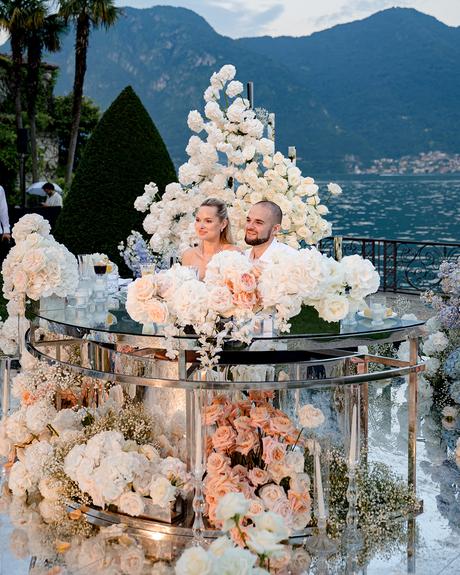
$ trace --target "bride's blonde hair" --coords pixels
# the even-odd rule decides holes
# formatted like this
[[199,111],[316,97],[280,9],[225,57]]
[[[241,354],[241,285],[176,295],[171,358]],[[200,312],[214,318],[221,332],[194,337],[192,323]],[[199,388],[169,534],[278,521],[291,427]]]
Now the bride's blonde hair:
[[208,198],[203,201],[200,207],[215,207],[217,211],[217,216],[222,223],[226,219],[227,224],[221,232],[220,235],[220,242],[226,244],[234,244],[233,240],[230,225],[230,221],[228,215],[227,207],[225,203],[221,200],[217,198]]

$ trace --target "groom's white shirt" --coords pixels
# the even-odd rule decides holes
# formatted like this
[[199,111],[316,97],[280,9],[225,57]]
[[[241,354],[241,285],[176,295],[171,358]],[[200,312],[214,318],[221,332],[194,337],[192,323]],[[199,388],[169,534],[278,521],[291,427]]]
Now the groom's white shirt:
[[[270,262],[275,255],[296,252],[297,250],[286,244],[279,242],[275,238],[268,247],[263,253],[256,261],[265,262]],[[252,247],[245,251],[245,253],[250,260],[251,258]]]

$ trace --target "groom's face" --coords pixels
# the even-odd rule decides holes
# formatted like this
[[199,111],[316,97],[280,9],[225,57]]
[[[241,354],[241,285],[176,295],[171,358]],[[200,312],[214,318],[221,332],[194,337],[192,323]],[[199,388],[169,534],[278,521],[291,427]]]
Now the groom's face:
[[272,214],[269,208],[263,205],[255,205],[250,210],[247,217],[245,229],[245,241],[247,245],[254,246],[264,244],[274,237],[279,227],[274,223]]

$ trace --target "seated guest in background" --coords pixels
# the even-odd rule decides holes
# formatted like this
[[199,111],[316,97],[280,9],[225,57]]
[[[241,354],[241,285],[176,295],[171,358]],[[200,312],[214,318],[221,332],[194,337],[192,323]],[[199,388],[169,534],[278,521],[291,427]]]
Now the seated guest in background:
[[3,187],[0,184],[0,221],[2,237],[2,241],[7,241],[9,242],[11,238],[10,231],[9,217],[8,208],[5,191]]
[[269,262],[275,254],[281,254],[296,251],[291,247],[283,243],[277,241],[276,236],[281,229],[282,215],[281,209],[275,202],[264,200],[253,205],[248,214],[245,229],[245,241],[251,248],[246,251],[247,256],[252,260],[263,262]]
[[48,196],[46,200],[43,204],[44,207],[62,207],[63,204],[61,195],[56,191],[54,186],[52,183],[46,182],[42,187],[47,196]]
[[238,250],[238,248],[233,244],[226,205],[223,201],[215,198],[207,198],[198,209],[195,218],[195,230],[200,244],[196,247],[187,249],[182,256],[182,265],[198,268],[198,276],[200,280],[204,278],[206,269],[208,263],[215,254],[225,250]]

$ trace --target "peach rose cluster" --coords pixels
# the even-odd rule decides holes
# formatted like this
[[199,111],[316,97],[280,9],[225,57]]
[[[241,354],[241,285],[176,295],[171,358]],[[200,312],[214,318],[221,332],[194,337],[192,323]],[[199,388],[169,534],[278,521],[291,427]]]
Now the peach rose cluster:
[[210,288],[224,290],[228,297],[232,302],[232,315],[237,316],[245,316],[249,312],[256,312],[262,308],[262,304],[258,287],[258,281],[260,274],[258,270],[249,260],[245,255],[235,251],[224,251],[215,255],[208,264],[205,278],[205,282]]
[[299,431],[287,415],[274,407],[271,401],[274,392],[254,391],[243,397],[231,402],[230,397],[223,394],[215,396],[211,403],[204,409],[204,422],[208,429],[208,455],[204,490],[209,520],[217,527],[223,527],[216,511],[221,498],[230,493],[241,493],[249,502],[249,510],[243,528],[250,527],[252,518],[264,511],[271,511],[280,514],[291,531],[300,530],[310,522],[311,501],[309,476],[304,472],[304,457],[303,442],[299,437]]

